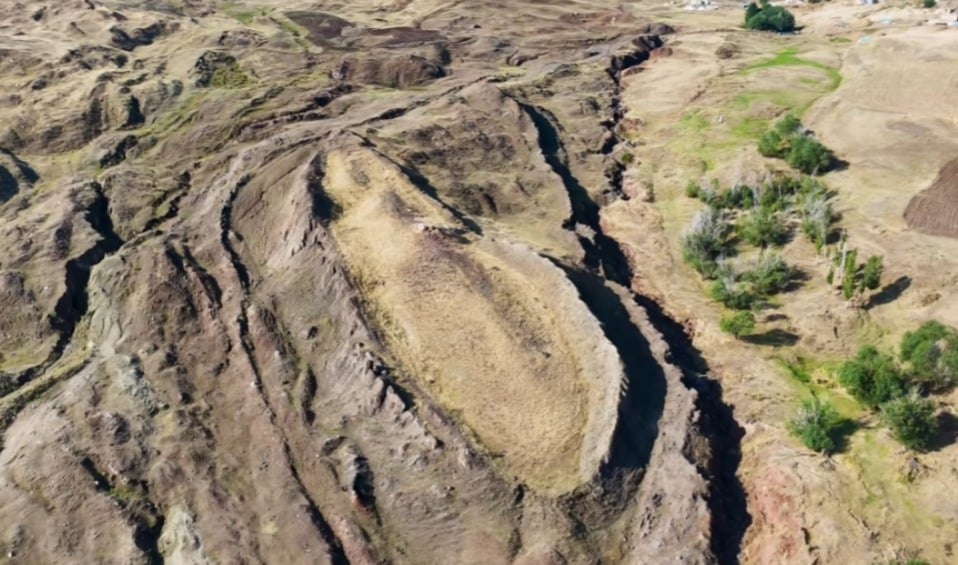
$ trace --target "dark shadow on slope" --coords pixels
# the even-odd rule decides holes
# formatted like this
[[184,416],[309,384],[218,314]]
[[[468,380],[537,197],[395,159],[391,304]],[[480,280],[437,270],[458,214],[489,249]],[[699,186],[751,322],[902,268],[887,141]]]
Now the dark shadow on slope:
[[[93,182],[92,188],[96,197],[84,214],[84,218],[100,237],[95,245],[79,256],[66,262],[65,290],[56,303],[50,325],[58,334],[58,340],[49,358],[54,359],[60,356],[71,339],[77,325],[88,309],[88,285],[93,267],[120,248],[123,242],[115,232],[109,210],[109,202],[100,185]],[[25,378],[33,378],[31,373]]]
[[604,277],[627,288],[631,287],[631,274],[628,263],[617,242],[603,233],[599,221],[599,207],[591,198],[585,188],[571,172],[564,160],[565,151],[561,144],[558,128],[544,110],[516,101],[527,114],[537,129],[540,148],[546,161],[563,183],[568,194],[572,214],[562,226],[566,229],[572,230],[578,224],[591,228],[595,234],[592,242],[580,237],[585,253],[585,263],[591,268],[601,267]]
[[653,325],[663,336],[670,348],[669,361],[682,370],[684,384],[699,393],[698,405],[702,415],[701,425],[704,435],[709,438],[712,454],[710,468],[700,469],[710,485],[709,504],[712,515],[712,551],[720,563],[737,563],[743,538],[752,520],[748,510],[745,490],[737,475],[737,471],[742,459],[741,442],[745,432],[734,418],[734,407],[722,402],[722,384],[708,377],[709,367],[681,325],[667,315],[656,301],[640,295],[634,295],[636,302],[646,310]]
[[648,464],[658,434],[660,418],[663,412],[667,389],[665,375],[652,353],[647,339],[633,323],[618,296],[596,275],[571,269],[557,263],[576,287],[582,300],[600,323],[606,337],[616,349],[623,364],[626,379],[620,404],[617,426],[613,436],[609,458],[600,471],[605,479],[619,472],[643,468]]
[[756,345],[775,347],[790,346],[794,345],[800,340],[797,334],[781,329],[773,329],[762,333],[743,336],[741,340]]
[[958,418],[953,414],[944,410],[938,415],[937,422],[937,432],[929,446],[929,451],[937,451],[953,444],[958,440]]
[[893,282],[883,287],[880,291],[869,298],[866,308],[867,310],[876,306],[888,304],[898,299],[911,285],[912,279],[907,276],[902,276]]
[[847,418],[842,418],[836,422],[830,431],[829,436],[832,440],[835,446],[835,453],[842,453],[847,450],[850,437],[861,428],[861,424],[854,420]]

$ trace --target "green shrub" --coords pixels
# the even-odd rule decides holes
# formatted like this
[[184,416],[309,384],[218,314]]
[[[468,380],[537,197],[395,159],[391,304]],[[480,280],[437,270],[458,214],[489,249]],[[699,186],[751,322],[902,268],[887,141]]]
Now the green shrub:
[[736,281],[730,276],[726,276],[720,278],[713,283],[709,290],[709,296],[713,299],[727,307],[734,310],[749,310],[754,304],[756,299],[755,295],[748,286]]
[[767,0],[762,0],[761,6],[756,5],[753,1],[746,9],[745,20],[745,28],[754,30],[785,32],[794,30],[795,25],[794,16],[784,8],[769,5]]
[[747,209],[755,206],[755,192],[751,187],[744,185],[736,185],[721,193],[714,196],[709,204],[715,208],[730,209]]
[[722,331],[730,334],[738,338],[750,334],[754,330],[756,321],[754,316],[751,312],[745,311],[739,311],[721,318],[719,324]]
[[867,260],[862,269],[861,276],[861,285],[862,289],[875,290],[880,286],[882,271],[883,273],[883,260],[881,256],[870,256]]
[[746,217],[740,218],[736,226],[738,234],[743,240],[752,245],[759,247],[776,246],[784,244],[788,235],[788,228],[780,216],[771,209],[766,207],[759,207],[753,209]]
[[782,211],[790,207],[792,201],[795,195],[800,192],[802,185],[801,181],[794,177],[786,175],[776,175],[770,180],[764,183],[760,189],[759,204],[763,207],[773,210]]
[[776,130],[771,130],[762,135],[758,142],[758,150],[761,155],[768,158],[783,158],[787,155],[789,147],[787,143],[787,138],[782,136]]
[[885,420],[898,440],[909,449],[923,451],[929,448],[937,431],[937,424],[934,413],[934,407],[931,401],[920,396],[915,390],[907,395],[890,401],[883,405],[882,410]]
[[691,180],[686,184],[685,191],[685,195],[690,198],[698,198],[700,194],[701,186],[696,182]]
[[847,301],[852,298],[857,287],[856,279],[858,271],[857,266],[857,250],[850,250],[844,256],[844,262],[841,267],[843,272],[842,285],[842,292],[843,296]]
[[936,390],[944,389],[954,386],[958,380],[958,331],[935,321],[929,321],[913,332],[908,332],[903,336],[900,348],[900,359],[906,364],[915,383]]
[[792,268],[778,255],[774,253],[763,252],[753,268],[743,273],[742,278],[752,284],[755,293],[764,296],[770,296],[785,290],[791,281],[793,274]]
[[935,0],[923,0],[922,2],[922,6],[927,9],[935,8],[937,5],[937,1]]
[[793,168],[806,174],[813,174],[826,172],[831,166],[833,158],[830,150],[806,133],[800,121],[792,115],[787,115],[776,123],[774,127],[768,131],[758,140],[758,152],[765,157],[784,159]]
[[788,136],[800,131],[803,127],[799,119],[792,114],[787,114],[777,122],[776,122],[774,130],[782,136]]
[[899,371],[892,357],[881,353],[872,346],[864,346],[859,351],[855,358],[846,362],[840,367],[838,375],[839,383],[847,389],[862,404],[872,409],[878,408],[882,404],[904,395],[904,384]]
[[834,218],[834,213],[825,191],[812,190],[803,193],[800,203],[801,225],[802,230],[813,244],[818,252],[826,245]]
[[827,454],[833,453],[836,448],[835,436],[839,422],[838,414],[830,404],[815,397],[803,402],[797,415],[789,422],[789,431],[800,438],[805,446],[814,451]]
[[832,160],[831,152],[823,145],[811,137],[800,133],[792,134],[789,143],[789,151],[785,158],[789,166],[806,174],[816,174],[825,172],[830,168]]
[[683,259],[699,273],[709,278],[714,276],[716,265],[716,260],[724,250],[729,228],[728,223],[720,213],[712,208],[698,212],[684,232],[681,241],[683,253]]

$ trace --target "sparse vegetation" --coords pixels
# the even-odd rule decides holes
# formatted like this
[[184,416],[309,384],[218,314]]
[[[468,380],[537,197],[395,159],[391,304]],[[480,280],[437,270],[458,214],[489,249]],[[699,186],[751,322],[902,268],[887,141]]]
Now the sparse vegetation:
[[896,398],[882,405],[882,415],[895,436],[901,443],[910,449],[918,451],[923,451],[929,448],[937,430],[934,412],[934,407],[931,401],[921,396],[914,390],[907,395]]
[[835,437],[839,422],[839,417],[832,405],[813,396],[811,399],[803,402],[797,414],[789,423],[789,430],[795,435],[800,438],[805,446],[817,452],[827,454],[833,453],[836,449]]
[[770,5],[768,0],[761,0],[761,4],[750,3],[746,9],[745,18],[745,27],[752,30],[786,32],[793,31],[795,27],[795,22],[794,17],[789,11],[784,8]]
[[723,317],[720,320],[720,329],[724,332],[728,333],[738,338],[751,334],[754,330],[756,322],[754,314],[747,311],[739,311]]
[[927,9],[931,9],[937,7],[937,0],[922,0],[922,7],[926,8]]

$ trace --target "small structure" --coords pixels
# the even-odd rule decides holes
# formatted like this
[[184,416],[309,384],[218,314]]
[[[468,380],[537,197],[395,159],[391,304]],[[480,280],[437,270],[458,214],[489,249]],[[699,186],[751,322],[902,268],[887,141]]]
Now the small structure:
[[688,11],[700,11],[713,10],[718,8],[718,4],[714,3],[710,0],[690,0],[690,2],[686,5],[684,9]]

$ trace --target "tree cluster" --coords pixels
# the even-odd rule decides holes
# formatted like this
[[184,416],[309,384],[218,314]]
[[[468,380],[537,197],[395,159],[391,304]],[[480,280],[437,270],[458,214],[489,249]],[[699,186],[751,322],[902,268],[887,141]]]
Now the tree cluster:
[[929,448],[937,431],[934,404],[923,394],[943,390],[955,386],[958,373],[958,331],[931,320],[914,331],[905,333],[900,345],[899,364],[892,355],[880,352],[873,346],[862,347],[855,358],[845,362],[839,369],[838,380],[858,401],[871,410],[879,411],[897,439],[909,449],[921,451]]
[[834,159],[831,151],[811,136],[794,116],[788,115],[779,121],[760,138],[758,145],[759,153],[766,157],[783,159],[794,169],[808,175],[826,173],[831,167]]
[[784,8],[770,5],[768,0],[761,0],[760,6],[753,2],[748,5],[745,14],[745,27],[748,29],[764,31],[789,32],[795,30],[795,22],[794,17],[789,11]]

